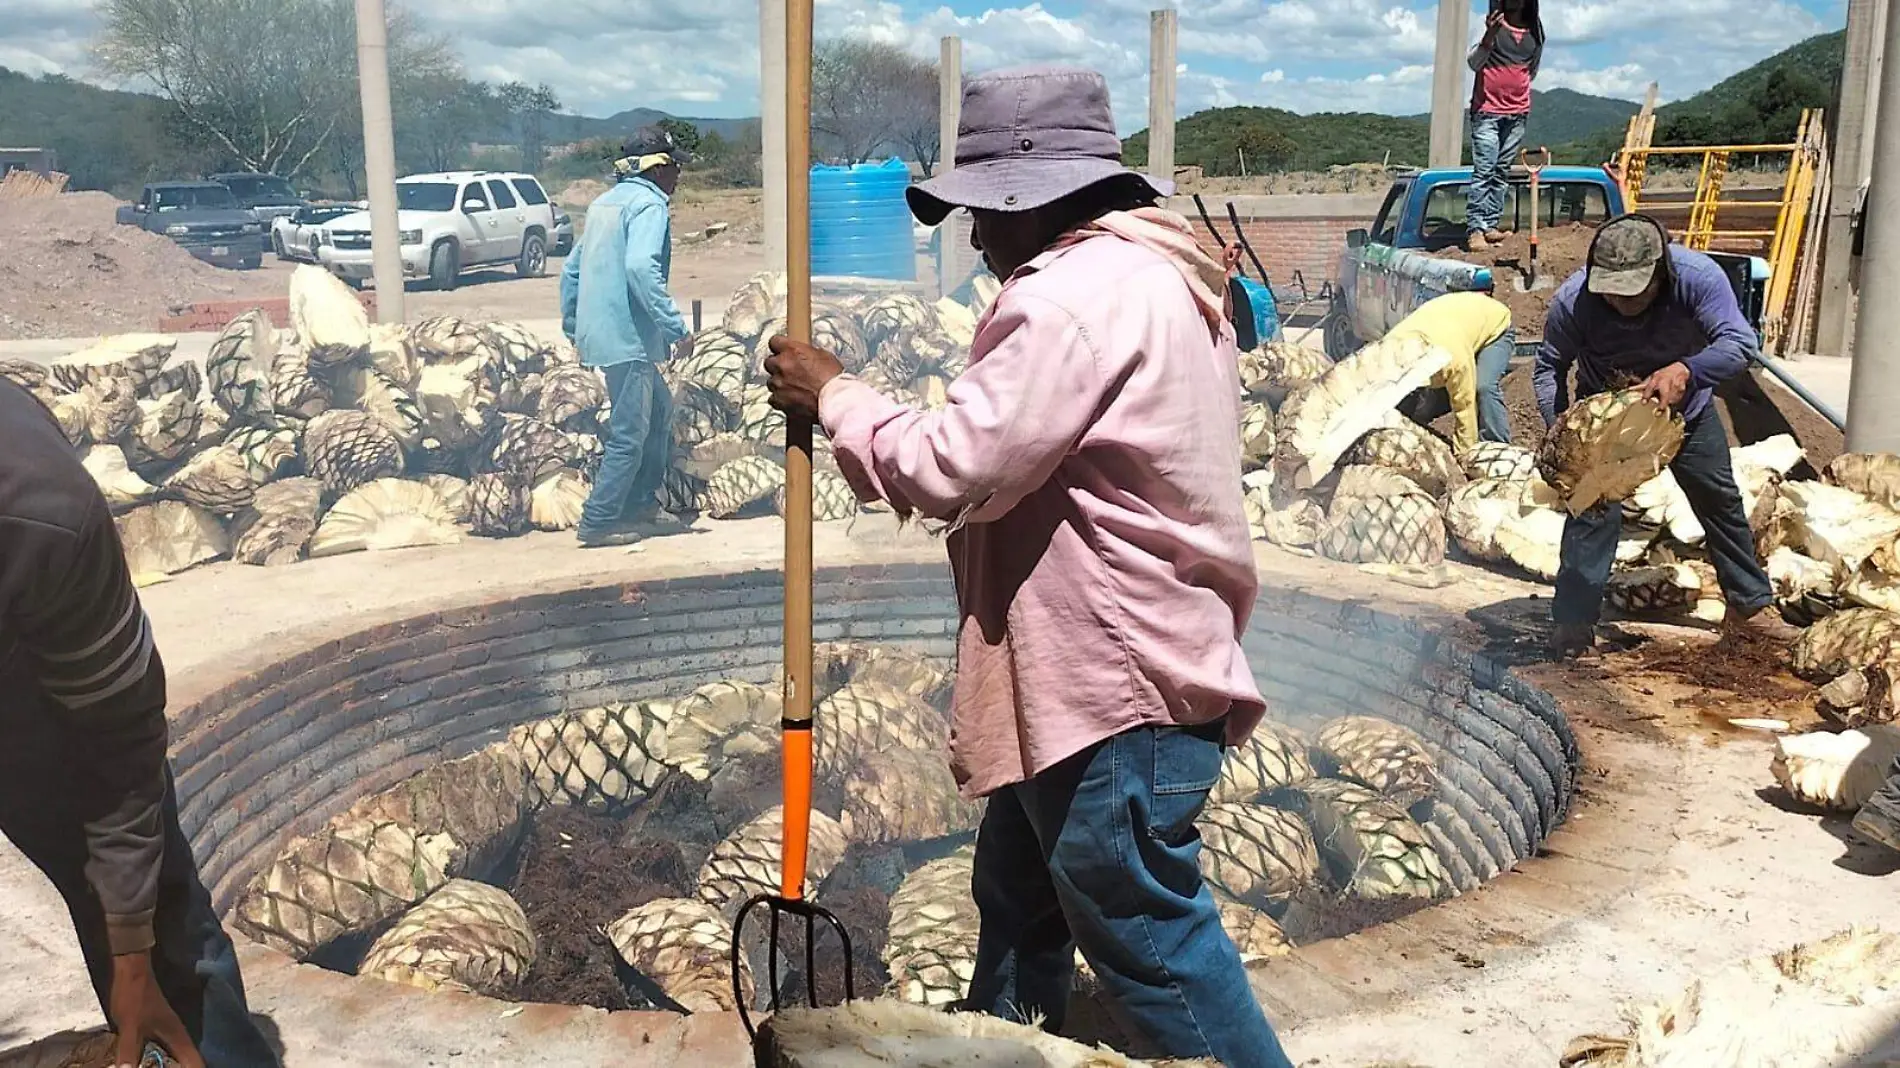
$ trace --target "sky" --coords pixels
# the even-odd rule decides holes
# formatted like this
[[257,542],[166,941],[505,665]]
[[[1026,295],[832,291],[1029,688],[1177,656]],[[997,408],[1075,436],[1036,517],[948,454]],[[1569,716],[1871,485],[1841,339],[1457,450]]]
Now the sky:
[[[756,0],[394,0],[457,42],[472,77],[550,83],[571,112],[601,116],[641,105],[701,118],[758,114],[758,12]],[[1250,104],[1298,111],[1370,111],[1408,115],[1427,111],[1437,4],[1423,0],[1172,0],[1180,15],[1178,107],[1183,116],[1208,107]],[[1665,101],[1688,96],[1806,37],[1845,25],[1845,0],[1544,0],[1549,41],[1538,85],[1638,100],[1653,79]],[[1034,61],[1095,67],[1109,77],[1118,122],[1125,134],[1146,125],[1149,11],[1171,0],[1042,0],[1010,7],[978,0],[817,0],[817,35],[868,35],[934,58],[943,35],[962,37],[966,73]],[[0,0],[0,66],[98,81],[87,54],[99,21],[88,0]],[[1473,28],[1482,22],[1482,3],[1473,7]]]

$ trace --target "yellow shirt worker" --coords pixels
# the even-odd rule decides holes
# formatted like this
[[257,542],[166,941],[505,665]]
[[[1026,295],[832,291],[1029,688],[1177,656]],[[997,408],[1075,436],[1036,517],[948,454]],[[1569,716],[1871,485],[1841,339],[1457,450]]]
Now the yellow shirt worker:
[[1401,403],[1400,412],[1422,425],[1449,413],[1455,417],[1454,448],[1461,455],[1481,440],[1509,443],[1511,439],[1508,415],[1500,388],[1516,341],[1509,307],[1483,292],[1459,292],[1437,297],[1424,304],[1386,333],[1388,338],[1415,336],[1452,353],[1452,362],[1428,384]]

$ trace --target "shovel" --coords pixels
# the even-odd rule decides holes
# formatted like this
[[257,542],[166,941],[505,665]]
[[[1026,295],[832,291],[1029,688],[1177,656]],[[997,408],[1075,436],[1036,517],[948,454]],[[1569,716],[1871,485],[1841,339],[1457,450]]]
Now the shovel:
[[[1539,216],[1541,212],[1540,185],[1541,171],[1551,163],[1551,153],[1547,147],[1540,147],[1535,150],[1527,150],[1520,153],[1520,161],[1529,173],[1529,196],[1531,204],[1528,267],[1513,283],[1518,292],[1531,292],[1550,289],[1555,283],[1547,277],[1540,277],[1538,267],[1539,243]],[[1530,163],[1534,152],[1541,155],[1541,163]]]
[[[845,1000],[855,998],[850,939],[839,919],[804,898],[812,807],[813,761],[813,575],[812,420],[788,416],[786,432],[784,603],[784,689],[781,727],[783,756],[783,823],[780,892],[755,895],[741,907],[734,923],[731,965],[735,999],[743,1027],[756,1039],[757,1031],[744,995],[742,959],[747,921],[763,917],[769,935],[768,1001],[773,1012],[780,1008],[781,925],[788,916],[804,929],[804,983],[810,1008],[818,1007],[814,946],[821,924],[831,928],[843,947]],[[813,45],[813,0],[788,0],[786,7],[787,42],[787,267],[786,334],[802,342],[811,339],[810,188],[810,122]]]

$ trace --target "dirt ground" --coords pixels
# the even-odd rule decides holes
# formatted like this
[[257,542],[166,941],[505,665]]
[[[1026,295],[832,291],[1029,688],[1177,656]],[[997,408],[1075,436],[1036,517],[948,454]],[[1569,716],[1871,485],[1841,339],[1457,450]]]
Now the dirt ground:
[[1530,244],[1528,233],[1508,233],[1503,241],[1482,252],[1447,249],[1438,255],[1492,268],[1495,281],[1495,295],[1512,309],[1514,326],[1519,338],[1541,337],[1548,306],[1557,286],[1584,265],[1595,228],[1572,222],[1560,227],[1540,229],[1536,270],[1539,288],[1527,293],[1521,289],[1529,284]]
[[282,294],[281,285],[265,273],[227,270],[202,263],[164,237],[114,222],[119,201],[105,193],[81,192],[48,197],[0,201],[0,339],[79,336],[108,332],[151,329],[174,306],[193,302]]
[[[104,193],[75,193],[54,197],[0,203],[0,340],[91,336],[106,333],[152,330],[171,309],[196,302],[284,296],[294,264],[268,255],[256,271],[227,270],[197,261],[168,240],[113,221],[120,202]],[[682,190],[674,204],[673,294],[689,318],[691,301],[702,300],[707,323],[716,322],[734,290],[763,266],[761,195],[756,190],[718,191]],[[417,282],[407,286],[408,316],[457,315],[520,321],[559,318],[559,277],[565,261],[552,258],[545,278],[521,279],[507,268],[466,274],[455,291],[436,292]],[[560,198],[581,223],[589,191],[571,189]],[[728,228],[711,239],[697,237],[716,223]]]

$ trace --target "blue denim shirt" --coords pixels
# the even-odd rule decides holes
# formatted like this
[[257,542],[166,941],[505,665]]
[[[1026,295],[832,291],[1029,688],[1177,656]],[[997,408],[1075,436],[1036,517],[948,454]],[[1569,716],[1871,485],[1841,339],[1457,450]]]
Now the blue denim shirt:
[[1619,378],[1640,381],[1667,365],[1682,361],[1690,371],[1690,384],[1679,409],[1685,418],[1693,418],[1710,405],[1714,386],[1741,372],[1758,346],[1757,334],[1743,315],[1726,275],[1707,255],[1672,244],[1668,248],[1668,279],[1654,303],[1641,316],[1624,317],[1584,287],[1588,269],[1578,271],[1559,287],[1548,308],[1543,343],[1533,368],[1533,387],[1546,424],[1570,404],[1567,378],[1572,365],[1576,366],[1578,398],[1609,390]]
[[577,346],[583,365],[599,368],[637,361],[664,363],[675,344],[689,332],[668,289],[671,245],[669,197],[643,177],[623,180],[594,201],[588,210],[582,237],[566,262],[560,288],[564,332]]

